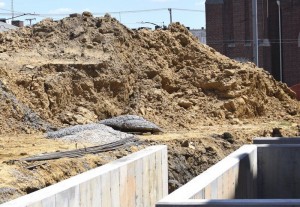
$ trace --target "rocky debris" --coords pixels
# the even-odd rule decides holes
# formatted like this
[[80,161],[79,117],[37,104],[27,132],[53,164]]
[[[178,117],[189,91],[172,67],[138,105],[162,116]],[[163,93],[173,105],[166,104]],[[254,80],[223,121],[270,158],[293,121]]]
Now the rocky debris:
[[233,135],[232,134],[228,132],[224,132],[222,136],[222,138],[228,141],[228,142],[233,143],[234,141]]
[[99,127],[95,129],[81,131],[77,133],[70,135],[65,136],[59,139],[61,140],[79,143],[81,142],[85,143],[94,144],[106,144],[110,143],[115,142],[122,139],[133,137],[133,135],[114,130],[113,128],[105,126],[106,125],[99,125]]
[[148,121],[141,117],[134,115],[124,115],[116,117],[115,117],[108,119],[103,120],[98,123],[103,124],[111,127],[117,130],[119,130],[125,132],[149,132],[154,133],[163,132],[161,131],[163,130],[153,123]]
[[271,136],[274,137],[283,137],[282,132],[282,128],[273,128],[273,130]]
[[[81,15],[73,15],[58,21],[47,19],[31,27],[27,27],[14,31],[10,31],[0,34],[0,80],[6,81],[6,85],[19,101],[25,104],[42,119],[56,127],[60,127],[65,124],[69,125],[86,124],[123,114],[133,114],[140,115],[162,127],[169,130],[174,130],[182,128],[195,128],[200,125],[212,125],[222,123],[242,123],[244,119],[260,118],[267,119],[298,119],[300,112],[299,102],[295,101],[295,93],[289,89],[286,85],[276,81],[270,74],[251,63],[242,63],[229,59],[207,46],[202,44],[183,26],[177,23],[171,24],[167,30],[144,30],[134,31],[127,28],[109,15],[102,17],[93,17],[88,12]],[[13,106],[8,103],[7,108],[0,117],[0,124],[9,117],[18,124],[21,119],[14,117]],[[19,126],[13,124],[9,125],[2,124],[3,131],[20,132]],[[24,116],[22,111],[18,116]]]

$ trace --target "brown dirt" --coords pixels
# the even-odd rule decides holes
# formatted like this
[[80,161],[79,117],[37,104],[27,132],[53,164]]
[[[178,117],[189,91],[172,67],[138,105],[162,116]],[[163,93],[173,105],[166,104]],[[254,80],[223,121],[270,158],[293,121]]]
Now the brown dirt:
[[[0,203],[44,187],[142,148],[146,145],[158,144],[167,144],[169,148],[169,169],[170,191],[183,184],[231,152],[244,143],[249,143],[254,136],[275,136],[273,129],[278,128],[282,136],[299,136],[300,105],[295,98],[295,94],[284,84],[278,82],[268,73],[250,63],[240,63],[223,56],[211,48],[201,44],[180,24],[172,24],[168,30],[150,31],[146,30],[134,31],[128,29],[110,16],[96,18],[86,15],[80,17],[68,18],[58,21],[46,20],[33,26],[0,34],[0,135],[0,184]],[[51,129],[71,125],[88,123],[122,114],[133,114],[140,115],[164,128],[165,133],[161,135],[143,136],[144,145],[118,151],[88,156],[78,159],[66,159],[31,163],[8,161],[18,158],[52,151],[74,149],[75,145],[44,139],[41,134],[35,134]],[[229,132],[233,139],[224,139],[224,132]],[[25,133],[33,135],[17,135],[21,133]]]
[[[122,114],[138,114],[156,123],[166,129],[191,128],[206,124],[213,124],[223,122],[229,123],[234,118],[240,119],[262,117],[293,119],[300,111],[299,103],[295,98],[295,94],[284,84],[278,82],[268,73],[250,63],[239,63],[224,56],[212,49],[199,43],[181,24],[172,24],[168,30],[147,31],[149,30],[132,31],[123,26],[115,19],[108,16],[97,18],[82,16],[83,17],[68,18],[58,21],[46,20],[32,27],[1,34],[0,39],[1,45],[0,62],[0,79],[5,90],[14,95],[19,102],[26,105],[35,113],[53,126],[60,127],[66,124],[81,124]],[[36,120],[30,120],[24,127],[24,119],[26,112],[14,101],[5,99],[5,106],[1,106],[5,112],[0,116],[0,120],[10,120],[6,122],[1,121],[1,132],[27,132],[33,129],[46,127],[36,127]]]

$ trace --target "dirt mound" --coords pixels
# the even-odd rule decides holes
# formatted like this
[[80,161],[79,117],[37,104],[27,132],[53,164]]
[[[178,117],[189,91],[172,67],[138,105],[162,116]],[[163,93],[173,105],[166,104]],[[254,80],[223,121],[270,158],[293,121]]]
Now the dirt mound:
[[18,131],[23,131],[28,132],[32,129],[40,131],[40,130],[45,131],[50,129],[50,125],[46,122],[42,120],[39,116],[29,108],[18,100],[3,84],[0,80],[0,108],[1,112],[0,121],[1,122],[0,129],[1,133],[11,132],[11,129],[15,129]]
[[[232,122],[239,123],[242,119],[258,117],[294,119],[300,114],[299,103],[295,99],[295,94],[284,84],[278,82],[268,73],[250,63],[240,63],[223,56],[211,48],[202,44],[184,27],[177,23],[170,25],[168,30],[160,30],[152,31],[146,30],[134,31],[130,30],[108,15],[96,18],[86,14],[78,16],[66,18],[59,21],[45,20],[33,26],[0,34],[0,78],[19,101],[25,104],[43,119],[57,127],[64,125],[84,124],[123,114],[134,114],[142,116],[152,121],[165,129],[188,128],[196,127],[201,124],[209,125],[221,122]],[[0,116],[7,117],[11,116],[13,110],[8,110]],[[9,129],[2,125],[7,130],[17,130],[14,126]],[[25,116],[21,112],[18,116]]]

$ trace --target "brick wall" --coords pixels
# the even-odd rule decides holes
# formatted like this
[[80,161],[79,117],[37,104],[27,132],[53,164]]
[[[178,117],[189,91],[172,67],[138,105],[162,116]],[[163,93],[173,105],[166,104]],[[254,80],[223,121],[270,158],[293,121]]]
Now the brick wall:
[[[211,35],[206,36],[206,40],[209,45],[221,53],[224,54],[224,50],[223,39],[224,38],[223,33],[223,17],[222,19],[223,13],[223,4],[210,4],[206,5],[206,7],[207,11],[208,10],[212,12],[206,12],[206,33]],[[216,19],[216,15],[217,13],[217,17]]]
[[[231,58],[244,58],[253,61],[252,32],[252,0],[206,0],[206,7],[207,44],[223,54]],[[258,8],[258,33],[260,42],[263,43],[259,48],[259,66],[270,72],[278,81],[280,79],[279,70],[280,70],[279,45],[279,27],[278,8],[276,0],[257,0]],[[300,31],[300,0],[281,0],[282,14],[283,64],[283,79],[289,86],[300,82],[300,48],[297,41]],[[271,44],[268,45],[268,40]]]
[[286,0],[282,2],[281,10],[282,12],[282,37],[283,41],[282,45],[283,55],[283,80],[290,86],[295,84],[300,83],[300,47],[298,47],[298,38],[300,31],[300,0]]

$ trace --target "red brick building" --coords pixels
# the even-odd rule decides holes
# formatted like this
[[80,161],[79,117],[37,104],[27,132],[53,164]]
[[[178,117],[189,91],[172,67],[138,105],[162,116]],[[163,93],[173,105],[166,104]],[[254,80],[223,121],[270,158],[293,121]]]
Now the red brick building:
[[[279,11],[279,7],[281,12],[282,56],[282,68],[283,82],[286,82],[289,86],[300,83],[300,0],[280,0],[280,8],[275,0],[257,0],[258,29],[259,47],[259,66],[270,72],[277,80],[280,80],[280,64]],[[252,0],[206,0],[206,16],[207,44],[228,57],[239,60],[246,60],[253,61],[253,51],[252,44],[253,40],[252,29]]]

